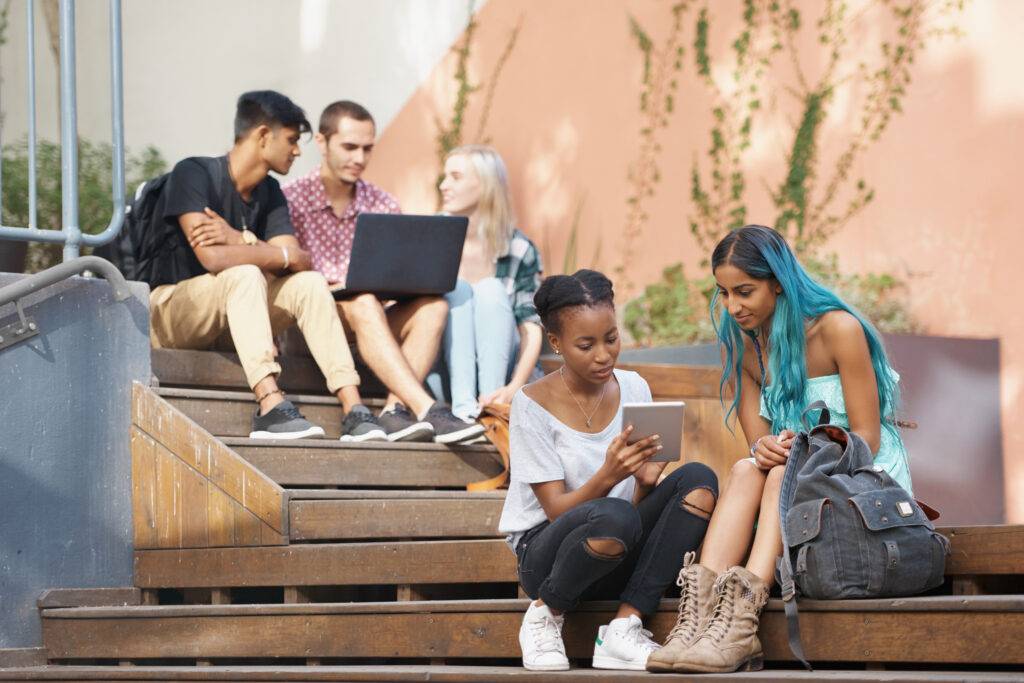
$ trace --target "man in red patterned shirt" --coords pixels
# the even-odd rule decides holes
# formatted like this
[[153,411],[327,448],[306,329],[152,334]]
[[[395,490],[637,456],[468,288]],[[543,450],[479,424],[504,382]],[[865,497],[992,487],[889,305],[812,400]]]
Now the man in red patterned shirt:
[[[433,440],[443,443],[457,443],[475,439],[484,433],[482,425],[460,421],[445,405],[435,402],[422,385],[437,356],[447,319],[447,303],[443,298],[425,296],[387,306],[372,294],[359,294],[338,302],[339,316],[354,334],[361,357],[390,392],[379,420],[391,441]],[[375,122],[367,109],[351,101],[337,101],[324,108],[315,138],[322,160],[319,168],[283,187],[298,241],[311,255],[313,268],[323,274],[331,285],[345,285],[357,217],[361,213],[400,213],[399,203],[389,193],[362,179],[376,140]]]

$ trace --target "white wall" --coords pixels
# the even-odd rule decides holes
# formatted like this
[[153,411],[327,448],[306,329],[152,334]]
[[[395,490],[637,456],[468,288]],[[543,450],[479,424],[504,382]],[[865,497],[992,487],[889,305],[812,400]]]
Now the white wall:
[[[231,145],[234,104],[239,93],[256,88],[282,91],[304,108],[314,127],[322,107],[337,99],[352,99],[369,108],[383,130],[465,28],[468,0],[123,0],[123,12],[126,142],[134,150],[153,143],[171,163],[184,156],[221,153]],[[76,4],[79,128],[81,135],[97,142],[110,140],[108,4],[105,0],[81,0]],[[26,0],[13,0],[7,44],[0,48],[0,110],[4,111],[3,141],[9,142],[27,131],[26,58]],[[35,3],[38,125],[40,137],[58,139],[57,70],[49,45],[41,2]],[[291,174],[305,172],[316,163],[315,148],[309,142]]]

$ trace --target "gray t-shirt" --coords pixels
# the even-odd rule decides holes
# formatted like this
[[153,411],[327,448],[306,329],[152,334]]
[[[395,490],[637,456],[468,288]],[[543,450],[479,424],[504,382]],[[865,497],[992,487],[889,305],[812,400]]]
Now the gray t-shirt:
[[[651,402],[652,396],[647,382],[638,373],[616,369],[614,373],[620,388],[620,402],[615,416],[604,430],[598,433],[579,432],[565,425],[521,390],[513,397],[510,420],[510,461],[511,475],[509,487],[499,524],[499,531],[507,534],[506,540],[513,550],[524,532],[544,522],[548,518],[529,484],[551,481],[564,480],[567,492],[578,489],[591,478],[605,462],[607,449],[611,442],[622,430],[622,404]],[[627,477],[610,491],[608,496],[632,501],[635,489],[635,478]]]

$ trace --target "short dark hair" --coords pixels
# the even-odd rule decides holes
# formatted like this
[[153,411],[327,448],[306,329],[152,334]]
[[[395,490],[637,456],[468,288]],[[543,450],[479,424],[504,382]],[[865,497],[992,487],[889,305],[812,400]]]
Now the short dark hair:
[[301,134],[311,132],[311,125],[307,119],[303,110],[285,95],[271,90],[245,92],[238,98],[234,125],[235,142],[239,140],[257,126],[266,125],[273,128],[282,127],[296,128]]
[[547,277],[539,287],[534,297],[534,303],[545,329],[555,334],[561,334],[561,311],[567,308],[579,306],[593,307],[603,305],[614,307],[614,292],[612,282],[603,274],[595,270],[582,269],[571,275],[555,275]]
[[337,132],[339,123],[342,118],[349,118],[359,121],[369,121],[375,125],[375,121],[369,111],[360,104],[346,100],[339,100],[328,105],[323,111],[320,117],[318,130],[325,138],[329,139],[331,135]]

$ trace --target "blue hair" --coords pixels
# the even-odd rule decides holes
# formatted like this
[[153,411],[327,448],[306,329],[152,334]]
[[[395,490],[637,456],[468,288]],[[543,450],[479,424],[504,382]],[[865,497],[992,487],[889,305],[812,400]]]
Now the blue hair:
[[[724,264],[729,264],[758,280],[775,280],[781,287],[771,325],[767,372],[772,381],[761,389],[765,404],[772,418],[772,431],[777,434],[783,429],[799,429],[807,380],[805,321],[817,319],[828,311],[843,310],[855,316],[861,325],[867,341],[877,384],[879,408],[883,426],[896,434],[895,414],[899,401],[899,391],[895,375],[888,361],[880,335],[874,326],[833,292],[814,280],[801,265],[782,236],[770,227],[748,225],[729,234],[718,243],[712,255],[712,271]],[[740,378],[743,369],[744,335],[752,336],[757,343],[756,332],[745,332],[728,311],[719,305],[717,288],[711,302],[711,319],[724,353],[723,370],[720,386],[720,396],[724,406],[726,389],[732,377]],[[726,421],[739,410],[742,382],[735,381],[734,398],[725,416]]]

